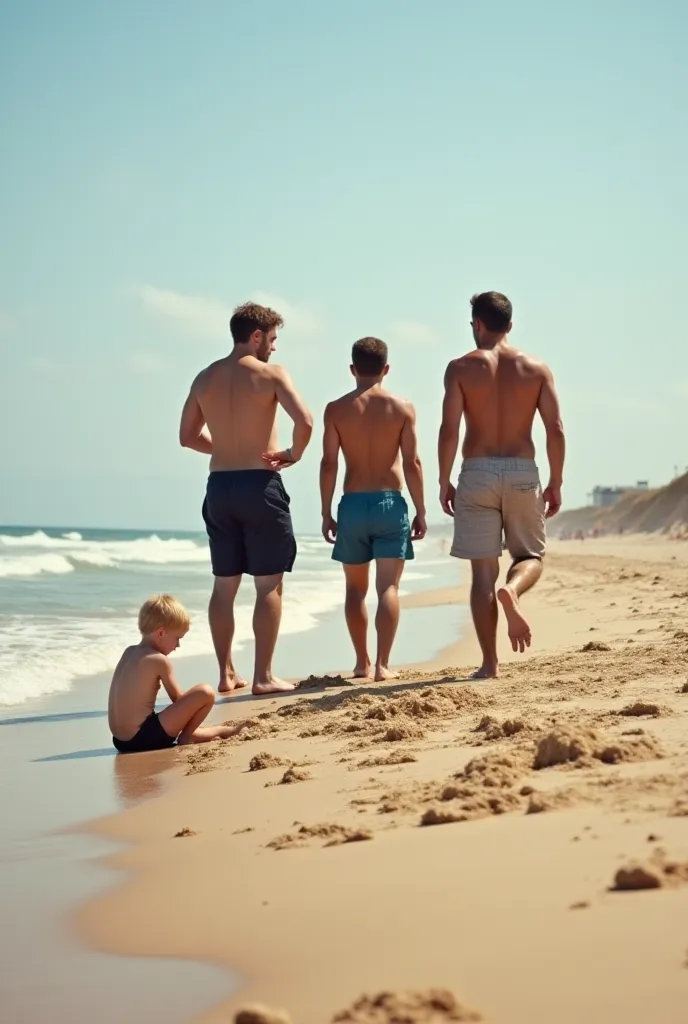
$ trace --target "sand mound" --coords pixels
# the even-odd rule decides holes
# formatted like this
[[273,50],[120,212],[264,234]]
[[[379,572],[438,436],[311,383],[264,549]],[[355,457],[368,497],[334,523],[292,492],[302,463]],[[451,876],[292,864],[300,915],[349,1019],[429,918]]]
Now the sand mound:
[[501,722],[489,715],[484,715],[477,727],[474,731],[481,734],[485,741],[495,741],[511,737],[528,729],[528,724],[520,719],[507,719]]
[[647,716],[654,717],[658,717],[666,713],[656,704],[639,701],[626,706],[617,713],[622,716],[633,717],[642,717]]
[[608,764],[648,760],[662,756],[661,748],[654,738],[644,735],[624,740],[608,741],[593,730],[558,727],[547,734],[538,741],[532,767],[536,770],[568,763],[589,764],[593,759]]
[[625,866],[617,870],[611,890],[616,891],[625,891],[671,887],[688,883],[688,862],[684,863],[667,861],[663,852],[658,850],[650,861],[645,863],[636,863]]
[[174,838],[187,837],[191,837],[197,835],[196,831],[188,827],[184,827],[174,834]]
[[425,803],[429,798],[434,803],[421,816],[420,825],[433,825],[467,821],[491,815],[503,814],[517,809],[521,804],[521,799],[515,788],[527,770],[527,762],[523,757],[503,755],[475,759],[470,762],[448,782],[439,788],[426,788],[420,797]]
[[252,772],[271,768],[284,766],[286,762],[280,758],[267,752],[261,752],[251,758],[249,764],[249,771]]
[[383,992],[373,996],[363,995],[351,1007],[332,1016],[332,1024],[406,1024],[439,1024],[446,1021],[463,1022],[472,1022],[484,1020],[481,1015],[462,1006],[451,992],[439,989],[435,989],[422,992]]
[[597,641],[590,641],[581,648],[581,653],[600,652],[608,652],[613,649],[608,644]]
[[306,781],[312,778],[311,774],[307,771],[293,766],[287,769],[277,784],[278,785],[287,785]]
[[270,1009],[261,1005],[255,1005],[247,1006],[239,1010],[235,1016],[234,1020],[235,1024],[291,1024],[291,1017],[284,1011]]
[[305,679],[298,682],[297,689],[314,688],[322,688],[333,687],[350,686],[361,681],[344,677],[340,675],[332,676],[327,675],[322,676],[311,675]]
[[363,769],[376,767],[414,763],[418,761],[418,757],[414,753],[399,751],[393,751],[386,755],[370,757],[362,760],[352,767],[355,769]]
[[369,840],[373,838],[372,833],[366,830],[349,828],[338,824],[323,823],[309,826],[303,825],[294,833],[288,833],[274,839],[268,844],[268,848],[278,851],[297,848],[306,845],[309,839],[321,839],[325,840],[324,846],[340,845],[345,843]]

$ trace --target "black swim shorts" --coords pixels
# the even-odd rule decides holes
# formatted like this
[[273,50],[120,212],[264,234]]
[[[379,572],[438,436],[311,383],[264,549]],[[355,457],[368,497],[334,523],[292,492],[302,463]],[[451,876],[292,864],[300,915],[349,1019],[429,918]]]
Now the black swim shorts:
[[278,471],[257,469],[253,470],[216,471],[210,472],[202,512],[208,534],[213,575],[221,577],[230,577],[245,573],[252,576],[268,576],[291,571],[295,560],[296,546],[289,507],[290,500]]
[[161,724],[156,713],[152,712],[145,720],[133,738],[125,741],[113,737],[113,744],[119,753],[130,753],[150,751],[170,748],[175,745],[176,739],[168,735]]

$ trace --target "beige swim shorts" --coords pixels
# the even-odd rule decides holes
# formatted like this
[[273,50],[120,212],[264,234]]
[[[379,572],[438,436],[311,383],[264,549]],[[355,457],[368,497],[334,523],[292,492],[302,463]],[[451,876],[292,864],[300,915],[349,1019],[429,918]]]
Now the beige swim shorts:
[[470,560],[500,558],[504,545],[514,560],[544,557],[546,543],[545,522],[545,503],[537,466],[533,460],[506,458],[471,458],[463,462],[456,491],[452,556]]

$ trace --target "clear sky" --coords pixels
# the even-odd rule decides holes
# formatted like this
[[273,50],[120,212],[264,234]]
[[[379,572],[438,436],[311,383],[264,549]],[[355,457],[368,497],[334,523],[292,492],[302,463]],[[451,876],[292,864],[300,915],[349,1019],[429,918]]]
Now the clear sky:
[[321,418],[324,403],[349,387],[349,345],[362,334],[377,334],[390,343],[390,386],[416,401],[431,519],[439,520],[435,447],[445,364],[471,346],[469,296],[490,287],[506,292],[515,304],[513,342],[550,362],[558,382],[569,443],[564,504],[581,505],[594,484],[662,483],[688,464],[688,331],[686,308],[688,217],[688,6],[681,0],[582,0],[572,5],[533,0],[349,0],[336,4],[318,0],[124,0],[108,5],[82,0],[25,0],[0,6],[0,523],[199,528],[206,459],[177,446],[178,415],[195,372],[228,349],[227,319],[234,304],[263,295],[286,315],[277,353],[312,406],[318,424],[308,456],[287,476],[297,528],[319,527],[317,484]]

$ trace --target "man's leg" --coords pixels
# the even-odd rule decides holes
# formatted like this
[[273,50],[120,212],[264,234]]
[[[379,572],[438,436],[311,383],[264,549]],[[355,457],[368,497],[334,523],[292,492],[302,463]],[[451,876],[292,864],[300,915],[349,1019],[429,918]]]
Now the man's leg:
[[470,600],[472,615],[483,658],[482,666],[474,675],[475,679],[498,678],[497,635],[498,609],[495,591],[495,585],[499,575],[499,559],[493,559],[480,559],[471,561],[472,573],[472,582]]
[[367,647],[368,616],[365,602],[369,584],[369,563],[352,565],[343,564],[346,583],[345,616],[347,625],[355,652],[356,662],[354,670],[354,678],[368,678],[371,673],[371,664]]
[[247,685],[245,680],[236,673],[232,660],[231,649],[235,626],[234,617],[234,602],[242,579],[241,575],[226,577],[215,576],[213,591],[210,599],[208,613],[210,629],[219,666],[220,676],[218,689],[219,693],[228,693]]
[[294,684],[275,677],[272,672],[272,660],[278,636],[282,610],[282,591],[283,573],[272,575],[255,577],[256,599],[253,620],[253,627],[255,638],[255,664],[253,684],[253,693],[259,695],[295,690]]
[[377,634],[377,652],[375,674],[375,681],[399,678],[399,673],[389,669],[389,662],[392,648],[399,622],[399,604],[398,589],[405,562],[404,559],[386,558],[376,558],[376,587],[378,599],[378,605],[375,622]]
[[527,620],[521,612],[519,598],[536,584],[540,577],[543,569],[542,560],[538,558],[528,558],[513,562],[506,578],[506,584],[499,589],[497,596],[504,610],[507,621],[509,639],[514,652],[518,651],[522,653],[531,645],[532,637],[530,626]]

